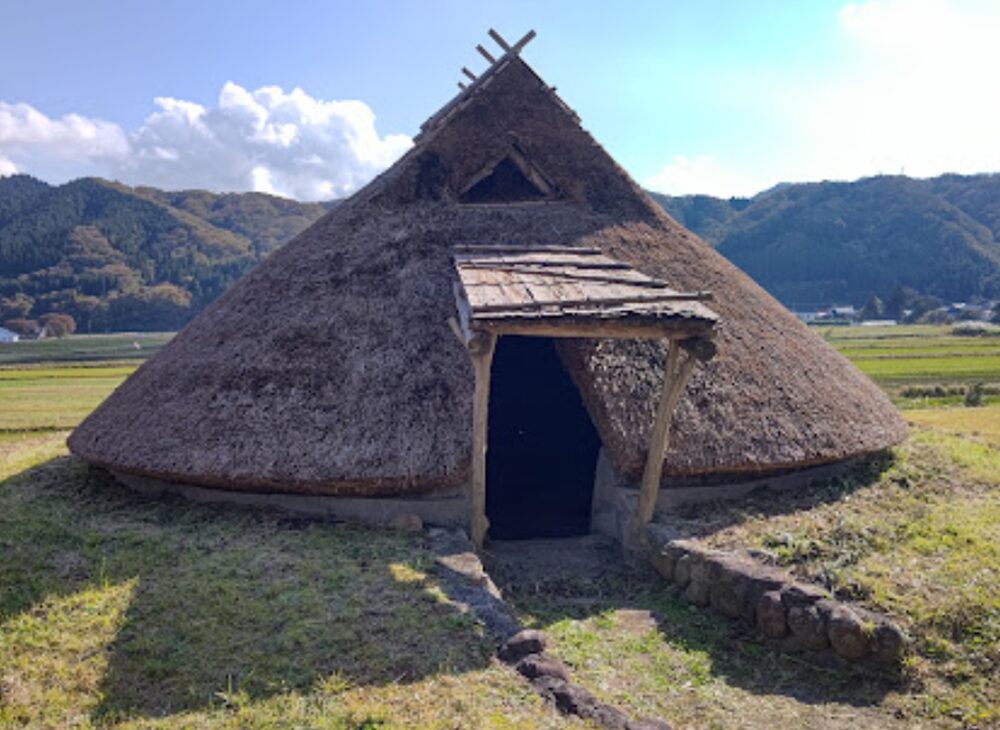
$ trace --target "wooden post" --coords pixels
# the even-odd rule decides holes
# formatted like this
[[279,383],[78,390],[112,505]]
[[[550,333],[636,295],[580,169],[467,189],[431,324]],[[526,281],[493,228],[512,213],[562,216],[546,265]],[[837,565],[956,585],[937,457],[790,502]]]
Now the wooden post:
[[653,516],[660,486],[664,458],[669,442],[669,432],[676,406],[697,361],[696,357],[686,353],[684,360],[678,365],[682,346],[677,342],[671,340],[664,370],[664,381],[653,430],[650,439],[648,453],[640,489],[639,504],[636,512],[633,538],[637,539],[641,538],[641,531]]
[[477,550],[481,550],[489,525],[486,513],[486,464],[488,412],[491,364],[496,344],[497,337],[494,333],[477,332],[467,345],[473,363],[475,375],[475,385],[473,409],[473,447],[470,526],[471,538]]

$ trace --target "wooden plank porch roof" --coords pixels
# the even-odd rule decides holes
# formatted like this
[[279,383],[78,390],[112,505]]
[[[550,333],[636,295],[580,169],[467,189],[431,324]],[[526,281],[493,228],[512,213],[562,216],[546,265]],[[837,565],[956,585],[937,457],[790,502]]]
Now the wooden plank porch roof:
[[485,330],[511,334],[537,334],[571,336],[673,337],[705,336],[715,324],[718,316],[702,303],[712,298],[707,292],[677,292],[667,282],[648,276],[594,248],[559,246],[513,247],[509,246],[470,246],[455,248],[454,261],[461,287],[456,292],[462,324],[474,330]]

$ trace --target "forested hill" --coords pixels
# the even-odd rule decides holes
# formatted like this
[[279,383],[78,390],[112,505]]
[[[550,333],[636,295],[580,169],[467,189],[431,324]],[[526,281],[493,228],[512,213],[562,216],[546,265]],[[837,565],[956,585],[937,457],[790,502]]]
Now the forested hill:
[[149,188],[131,188],[90,177],[55,187],[26,176],[0,178],[0,323],[13,319],[36,319],[49,311],[73,315],[79,331],[178,329],[263,257],[322,215],[330,205],[307,204],[255,193],[217,195],[203,191],[165,192]]
[[[306,204],[258,193],[216,194],[200,191],[166,192],[151,188],[131,188],[91,177],[53,187],[25,175],[0,178],[0,321],[35,320],[51,311],[73,315],[80,331],[176,329],[181,326],[256,263],[336,204]],[[723,200],[704,196],[671,197],[654,195],[677,220],[706,239],[790,307],[799,308],[851,303],[859,306],[874,294],[887,300],[898,285],[949,301],[1000,297],[1000,174],[916,180],[904,177],[875,177],[854,182],[782,185],[751,198]]]
[[836,303],[861,305],[874,294],[886,300],[899,285],[948,301],[964,301],[976,296],[1000,298],[1000,175],[945,176],[921,181],[901,176],[881,176],[850,183],[830,182],[782,185],[751,198],[723,200],[705,196],[654,196],[674,218],[712,244],[787,305],[802,308]]

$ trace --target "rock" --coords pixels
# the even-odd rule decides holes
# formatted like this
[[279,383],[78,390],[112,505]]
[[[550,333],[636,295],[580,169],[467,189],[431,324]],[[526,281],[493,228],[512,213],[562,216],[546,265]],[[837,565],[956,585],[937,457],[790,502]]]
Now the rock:
[[626,730],[629,726],[628,717],[620,710],[608,704],[595,700],[595,704],[588,718],[599,726],[611,730]]
[[547,647],[547,639],[541,631],[530,629],[523,629],[508,639],[501,647],[497,653],[498,658],[507,663],[515,663],[524,657],[533,654],[544,652]]
[[800,583],[788,583],[782,590],[782,598],[788,608],[795,606],[807,606],[815,604],[816,602],[825,598],[829,598],[829,594],[819,587]]
[[894,665],[899,663],[907,652],[909,640],[905,633],[895,624],[887,620],[876,623],[873,635],[873,654],[876,661],[884,665]]
[[731,560],[716,560],[714,569],[710,572],[712,577],[709,590],[709,603],[714,610],[727,617],[733,619],[740,618],[743,612],[743,596],[747,588],[746,569],[739,561]]
[[744,564],[747,569],[742,597],[742,619],[750,626],[756,625],[756,609],[761,597],[765,593],[773,591],[779,594],[782,589],[789,581],[786,575],[770,567],[748,562]]
[[389,524],[389,528],[405,532],[419,532],[423,530],[423,523],[421,518],[414,514],[401,514],[392,519]]
[[684,589],[689,584],[693,559],[691,555],[685,553],[679,557],[675,564],[673,578],[675,585],[679,588]]
[[784,637],[788,630],[786,609],[782,601],[780,592],[772,590],[764,592],[760,597],[756,606],[756,626],[763,635],[769,638],[776,639]]
[[[815,605],[794,605],[787,609],[787,623],[795,643],[799,647],[814,651],[824,650],[828,645],[828,639],[823,619]],[[784,593],[782,595],[784,603]]]
[[668,546],[650,551],[648,559],[653,568],[664,578],[668,581],[672,581],[674,577],[674,569],[677,561],[680,556],[677,550],[671,550]]
[[592,716],[597,702],[589,692],[581,687],[572,684],[564,680],[548,676],[544,676],[533,682],[538,689],[552,698],[557,707],[561,712],[586,717]]
[[671,542],[679,537],[679,532],[675,529],[662,524],[650,523],[645,528],[645,537],[647,546],[653,551],[659,552],[664,550]]
[[841,605],[835,605],[830,612],[827,624],[827,635],[831,646],[838,655],[850,661],[858,661],[867,656],[871,649],[872,639],[871,634],[859,617],[846,607]]
[[712,565],[703,557],[692,556],[692,561],[690,569],[689,582],[685,590],[685,596],[689,601],[698,606],[707,606],[709,602],[710,576]]
[[531,654],[518,661],[515,668],[523,676],[530,680],[542,677],[550,677],[562,680],[565,682],[569,681],[568,668],[558,660],[544,654]]

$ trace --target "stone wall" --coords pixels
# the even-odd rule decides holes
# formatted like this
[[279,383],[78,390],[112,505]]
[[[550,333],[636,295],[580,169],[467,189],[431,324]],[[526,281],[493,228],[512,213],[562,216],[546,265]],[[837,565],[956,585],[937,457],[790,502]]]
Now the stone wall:
[[647,556],[656,571],[677,587],[690,602],[752,627],[762,636],[790,649],[832,653],[850,662],[861,662],[887,666],[898,665],[907,652],[909,641],[903,631],[887,617],[837,601],[819,587],[797,581],[787,572],[763,565],[744,554],[715,551],[691,540],[677,539],[666,528],[653,524],[647,528],[645,537]]

